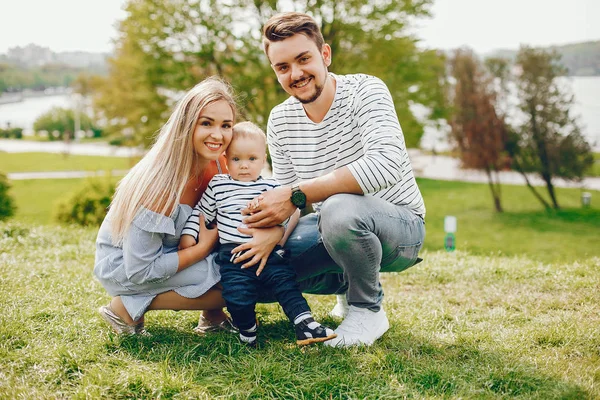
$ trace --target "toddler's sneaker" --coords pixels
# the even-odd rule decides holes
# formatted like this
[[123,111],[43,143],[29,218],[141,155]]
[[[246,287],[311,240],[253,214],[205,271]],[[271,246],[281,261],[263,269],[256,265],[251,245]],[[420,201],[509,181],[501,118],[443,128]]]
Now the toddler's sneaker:
[[389,329],[389,322],[386,313],[382,307],[378,312],[371,311],[365,308],[360,308],[350,305],[348,315],[335,331],[338,337],[325,343],[325,345],[336,347],[347,347],[359,345],[363,345],[370,346]]
[[304,319],[295,325],[295,331],[298,345],[303,346],[315,343],[328,341],[336,337],[336,333],[330,328],[324,326],[317,322],[311,317]]
[[239,329],[239,337],[241,342],[247,346],[252,348],[256,348],[257,346],[257,329],[258,327],[256,323],[252,328],[246,330],[242,329]]

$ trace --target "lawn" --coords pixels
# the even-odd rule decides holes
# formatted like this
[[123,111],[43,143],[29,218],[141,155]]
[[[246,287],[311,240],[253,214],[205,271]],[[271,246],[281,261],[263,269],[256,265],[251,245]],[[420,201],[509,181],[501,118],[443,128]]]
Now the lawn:
[[526,255],[531,258],[546,261],[572,261],[600,255],[600,191],[592,191],[592,207],[588,209],[581,208],[581,190],[557,188],[558,201],[563,210],[546,212],[525,186],[506,185],[502,186],[502,202],[505,212],[497,213],[493,211],[493,205],[489,189],[486,184],[479,184],[419,179],[419,185],[425,199],[427,210],[426,223],[427,233],[425,248],[431,250],[442,249],[444,241],[444,216],[449,215],[457,216],[456,248],[473,254],[490,255]]
[[[483,184],[476,184],[418,179],[427,206],[425,250],[442,250],[444,237],[443,224],[445,215],[455,215],[458,221],[456,240],[457,249],[480,255],[526,255],[530,258],[547,262],[578,260],[600,255],[600,192],[592,192],[592,209],[582,209],[580,205],[580,191],[575,189],[558,189],[559,202],[565,209],[547,214],[524,186],[503,186],[503,202],[506,212],[500,215],[493,211],[488,187]],[[53,180],[31,180],[13,181],[11,191],[16,201],[18,208],[15,220],[34,224],[51,224],[51,214],[55,201],[84,183],[82,179],[57,179]]]
[[[200,399],[217,398],[252,399],[272,398],[304,399],[461,398],[468,399],[600,399],[600,257],[579,261],[541,263],[526,256],[474,255],[462,250],[454,253],[426,250],[423,263],[400,274],[383,274],[382,281],[386,294],[384,305],[391,323],[391,330],[371,348],[335,349],[318,346],[300,349],[295,346],[293,332],[278,305],[259,305],[260,333],[257,351],[241,346],[234,335],[222,333],[201,337],[191,333],[199,313],[162,311],[149,313],[145,324],[152,338],[119,337],[113,334],[95,311],[110,298],[92,277],[95,229],[32,225],[17,221],[0,224],[0,398],[154,398]],[[339,323],[325,316],[334,303],[332,296],[307,296],[317,318],[334,326]]]
[[[70,193],[76,191],[78,187],[84,183],[85,179],[42,179],[38,180],[19,180],[11,181],[11,187],[10,192],[14,199],[17,206],[15,220],[26,223],[41,224],[52,224],[52,213],[57,200]],[[121,177],[112,177],[116,181]]]
[[[152,338],[124,338],[113,335],[95,311],[110,298],[92,276],[96,228],[63,227],[52,224],[49,217],[55,200],[81,186],[82,179],[13,181],[11,191],[20,207],[13,221],[0,223],[0,384],[0,398],[332,398],[499,398],[569,399],[600,398],[600,244],[600,192],[592,192],[592,208],[581,209],[579,189],[558,189],[561,211],[546,213],[524,186],[503,186],[504,214],[494,213],[487,185],[419,179],[427,206],[427,236],[422,264],[400,274],[382,274],[382,281],[386,294],[384,304],[392,325],[390,331],[373,347],[356,349],[296,348],[292,331],[278,305],[259,306],[261,329],[258,351],[242,348],[234,335],[218,334],[199,338],[192,331],[198,312],[152,312],[146,320]],[[458,217],[457,252],[442,252],[444,215]],[[335,302],[332,296],[307,296],[317,317],[334,327],[338,324],[326,314]]]
[[56,171],[71,171],[126,170],[132,167],[138,159],[123,157],[116,157],[77,155],[67,155],[51,153],[43,153],[32,152],[28,153],[0,153],[0,172],[6,173],[21,172]]

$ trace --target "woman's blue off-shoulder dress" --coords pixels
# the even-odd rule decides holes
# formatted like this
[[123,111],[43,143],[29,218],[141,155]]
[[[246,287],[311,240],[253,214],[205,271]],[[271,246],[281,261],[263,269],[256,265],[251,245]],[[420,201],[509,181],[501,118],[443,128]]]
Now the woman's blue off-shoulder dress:
[[111,238],[110,211],[101,226],[96,241],[96,253],[94,273],[97,278],[111,296],[121,296],[124,305],[132,319],[137,320],[141,318],[155,296],[161,293],[173,290],[185,298],[199,297],[220,281],[219,267],[214,261],[214,254],[177,273],[178,263],[177,249],[182,230],[193,209],[189,205],[180,204],[170,217],[142,208],[133,221],[121,247],[113,246]]

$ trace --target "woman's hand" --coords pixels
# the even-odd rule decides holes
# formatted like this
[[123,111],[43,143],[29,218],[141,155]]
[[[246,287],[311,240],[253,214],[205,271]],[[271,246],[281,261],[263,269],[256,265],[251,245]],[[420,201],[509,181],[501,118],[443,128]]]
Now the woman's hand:
[[232,255],[241,252],[243,253],[232,261],[236,264],[245,262],[241,268],[248,268],[260,263],[255,275],[259,276],[266,264],[269,256],[277,244],[282,239],[284,232],[284,228],[280,226],[274,226],[276,227],[258,229],[256,228],[247,228],[239,227],[238,231],[244,234],[253,236],[249,242],[240,245],[232,250]]
[[215,225],[212,229],[208,229],[206,226],[204,215],[200,212],[199,223],[199,227],[198,244],[203,243],[210,245],[211,250],[217,244],[218,240],[218,231]]

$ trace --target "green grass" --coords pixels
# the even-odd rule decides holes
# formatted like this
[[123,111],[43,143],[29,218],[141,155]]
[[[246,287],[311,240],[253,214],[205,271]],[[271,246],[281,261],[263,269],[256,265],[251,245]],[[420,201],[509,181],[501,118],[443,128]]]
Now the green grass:
[[[258,350],[245,349],[233,334],[215,334],[200,338],[191,332],[199,313],[162,311],[148,313],[146,324],[152,338],[116,337],[96,313],[96,308],[110,299],[92,276],[95,229],[30,225],[18,221],[0,224],[0,398],[151,398],[204,399],[213,398],[260,399],[264,398],[303,399],[461,398],[470,399],[600,399],[600,258],[556,263],[542,263],[526,257],[480,256],[461,251],[451,254],[439,251],[425,251],[425,262],[400,274],[383,274],[382,282],[386,292],[384,303],[392,329],[371,348],[331,349],[319,345],[299,350],[294,343],[293,332],[278,305],[259,305],[260,330]],[[317,318],[334,326],[338,323],[325,315],[335,302],[331,296],[307,296]]]
[[1,153],[0,158],[0,171],[5,173],[22,172],[55,171],[87,171],[110,170],[126,170],[132,167],[137,160],[124,157],[109,157],[101,156],[65,155],[61,154],[29,152],[31,153]]
[[493,205],[489,188],[484,184],[477,184],[419,179],[419,185],[425,199],[427,210],[426,224],[427,232],[425,248],[432,250],[442,249],[444,241],[444,216],[453,215],[457,217],[456,247],[474,254],[489,255],[515,255],[524,254],[531,258],[546,261],[569,261],[600,255],[600,191],[592,191],[592,207],[588,209],[581,209],[581,191],[577,189],[557,189],[558,200],[563,210],[546,212],[525,186],[506,185],[502,186],[502,202],[505,212],[497,213],[493,211]]
[[[559,202],[565,208],[561,211],[546,213],[524,186],[503,186],[503,203],[506,211],[501,214],[494,213],[488,187],[483,184],[476,184],[418,179],[427,206],[425,250],[443,250],[443,223],[445,215],[455,215],[458,221],[456,240],[457,249],[480,255],[526,255],[530,258],[543,261],[568,261],[588,258],[593,256],[600,257],[600,192],[592,190],[592,209],[582,209],[580,205],[580,191],[575,189],[558,189]],[[82,179],[57,179],[53,180],[31,180],[13,181],[10,193],[14,196],[18,209],[15,217],[16,221],[39,224],[52,224],[51,215],[55,201],[84,183]]]

